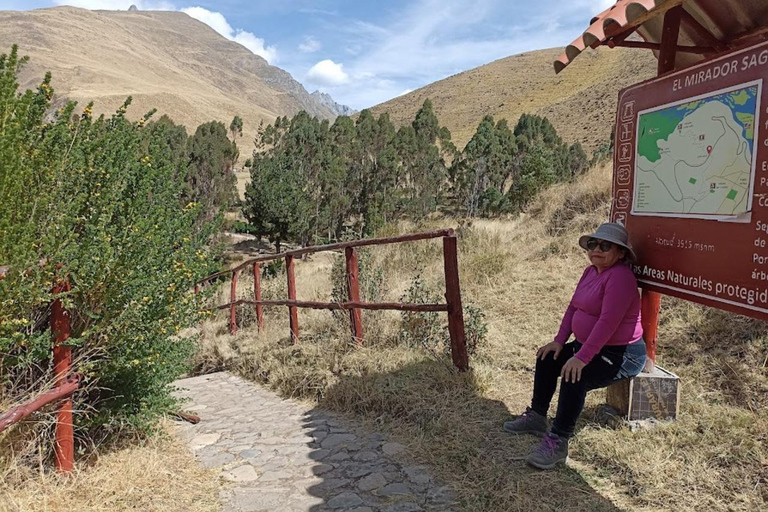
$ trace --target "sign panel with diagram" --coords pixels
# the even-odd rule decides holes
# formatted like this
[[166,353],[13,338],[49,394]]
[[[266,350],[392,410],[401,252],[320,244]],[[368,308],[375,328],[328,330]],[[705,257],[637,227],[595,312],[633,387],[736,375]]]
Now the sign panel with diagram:
[[641,286],[652,290],[758,318],[768,319],[768,99],[764,98],[764,78],[768,76],[768,43],[761,43],[625,89],[620,92],[615,137],[612,220],[626,225],[639,257],[634,269]]

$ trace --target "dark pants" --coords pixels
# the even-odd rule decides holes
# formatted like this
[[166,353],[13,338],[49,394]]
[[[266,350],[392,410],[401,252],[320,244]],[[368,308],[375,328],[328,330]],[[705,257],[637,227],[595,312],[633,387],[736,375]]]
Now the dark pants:
[[[643,369],[646,358],[646,352],[644,340],[629,345],[615,346],[606,346],[582,369],[581,378],[577,383],[561,381],[557,411],[552,428],[552,432],[562,437],[572,437],[577,420],[583,409],[587,391],[608,386],[614,382],[636,376]],[[534,390],[531,408],[539,414],[546,416],[563,366],[583,346],[577,340],[565,344],[556,360],[550,352],[544,360],[537,358],[534,381]]]

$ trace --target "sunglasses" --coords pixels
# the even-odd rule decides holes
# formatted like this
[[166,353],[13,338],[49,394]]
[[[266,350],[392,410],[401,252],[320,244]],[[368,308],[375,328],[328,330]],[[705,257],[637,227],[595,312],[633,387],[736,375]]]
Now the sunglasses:
[[599,240],[594,238],[590,238],[586,243],[586,246],[589,251],[594,251],[599,247],[602,252],[606,252],[610,251],[614,244],[610,242],[603,240]]

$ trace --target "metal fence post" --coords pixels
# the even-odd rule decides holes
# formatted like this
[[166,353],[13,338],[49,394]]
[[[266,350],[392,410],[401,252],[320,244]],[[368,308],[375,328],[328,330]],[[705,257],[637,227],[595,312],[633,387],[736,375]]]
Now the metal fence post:
[[[262,300],[261,289],[261,276],[260,263],[254,261],[253,266],[254,294],[254,300],[258,302]],[[262,332],[264,327],[263,318],[263,306],[258,303],[255,307],[257,318],[257,324],[258,332]]]
[[235,303],[237,299],[237,295],[236,291],[238,278],[238,271],[233,271],[232,274],[230,294],[230,334],[236,334],[237,330],[236,317],[236,307]]
[[[348,298],[350,302],[361,302],[359,283],[359,268],[358,264],[357,253],[354,248],[348,247],[345,249],[346,265],[346,273],[348,288]],[[355,342],[359,345],[363,345],[363,335],[361,309],[357,308],[349,309],[352,333]]]
[[[64,344],[70,336],[70,314],[64,307],[59,297],[52,302],[50,322],[54,339],[53,354],[55,379],[57,388],[67,383],[67,378],[71,368],[71,347]],[[74,468],[74,445],[72,403],[71,397],[67,397],[59,406],[55,431],[55,466],[59,472],[71,472]],[[68,281],[63,281],[54,287],[54,294],[64,293],[70,290],[70,285]]]
[[[288,291],[288,296],[289,300],[297,300],[294,264],[294,256],[290,255],[285,256]],[[291,337],[294,344],[299,342],[298,308],[294,305],[289,306],[289,318]]]
[[459,279],[457,252],[457,236],[447,236],[443,238],[444,266],[446,289],[446,299],[448,307],[448,324],[451,343],[451,353],[454,365],[461,371],[465,371],[469,368],[462,306]]

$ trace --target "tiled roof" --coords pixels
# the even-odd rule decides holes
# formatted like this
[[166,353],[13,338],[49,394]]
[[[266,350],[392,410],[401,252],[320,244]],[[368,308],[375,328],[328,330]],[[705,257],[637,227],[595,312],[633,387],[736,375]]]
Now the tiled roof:
[[[683,8],[694,22],[684,22],[681,26],[678,44],[685,46],[710,47],[713,40],[692,26],[696,23],[707,30],[718,42],[722,42],[725,47],[729,46],[745,35],[768,26],[768,2],[764,0],[618,0],[615,5],[595,16],[583,34],[566,47],[565,51],[554,63],[555,72],[559,73],[588,47],[595,48],[603,44],[612,45],[615,39],[622,40],[628,32],[635,32],[645,41],[651,43],[660,43],[663,14],[670,9],[682,4]],[[675,68],[685,67],[707,57],[707,53],[678,52]],[[766,38],[768,31],[754,36]]]

